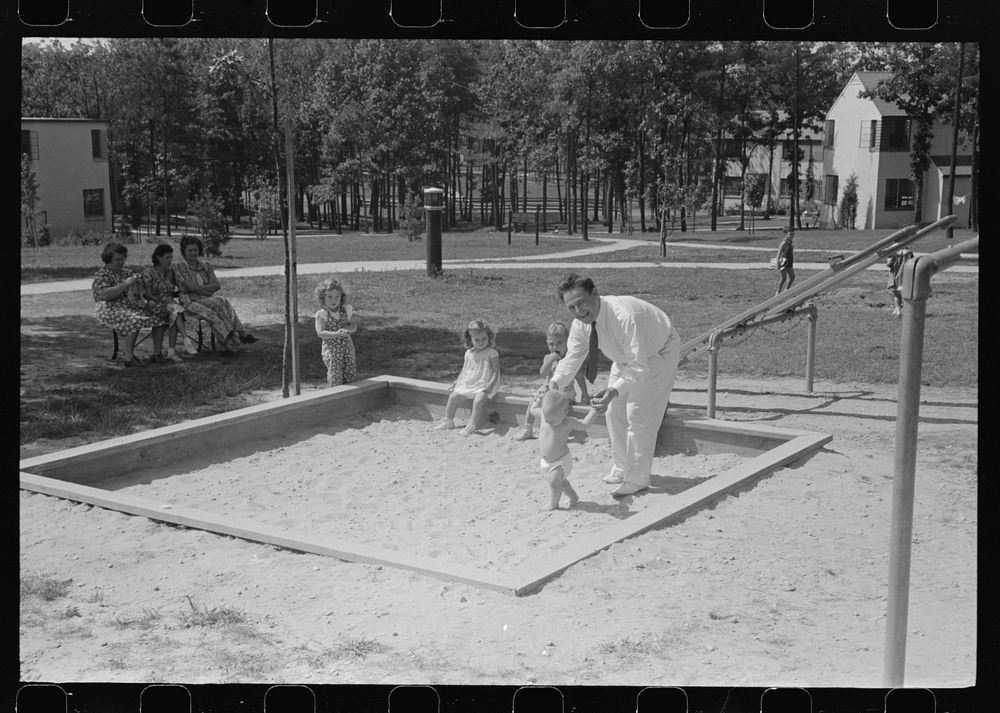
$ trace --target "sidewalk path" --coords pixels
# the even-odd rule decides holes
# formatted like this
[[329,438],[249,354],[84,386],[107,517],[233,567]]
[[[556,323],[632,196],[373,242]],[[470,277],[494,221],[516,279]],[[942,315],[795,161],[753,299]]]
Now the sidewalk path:
[[[689,269],[695,268],[716,269],[771,269],[767,262],[622,262],[571,262],[574,258],[617,251],[629,248],[649,245],[650,241],[622,238],[592,238],[595,244],[590,247],[558,252],[545,256],[532,255],[507,258],[487,258],[468,260],[443,260],[443,269],[619,269],[664,268]],[[297,275],[352,272],[426,270],[426,260],[399,260],[395,261],[363,261],[297,264]],[[91,279],[80,279],[20,284],[20,296],[77,291],[90,291]],[[281,275],[284,271],[283,265],[246,268],[216,269],[219,278]],[[711,245],[696,243],[669,243],[677,246],[716,249],[756,250],[769,253],[774,252],[773,248]],[[800,270],[823,270],[830,265],[826,262],[805,262],[797,261],[795,267]],[[956,266],[949,269],[950,273],[978,273],[978,266]],[[885,271],[885,266],[878,263],[867,269]],[[555,258],[566,261],[542,262]],[[796,249],[798,254],[810,251]]]

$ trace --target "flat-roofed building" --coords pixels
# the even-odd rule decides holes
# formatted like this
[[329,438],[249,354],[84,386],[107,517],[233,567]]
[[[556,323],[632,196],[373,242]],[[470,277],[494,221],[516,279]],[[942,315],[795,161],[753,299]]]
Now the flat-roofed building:
[[48,224],[50,234],[55,241],[75,230],[82,235],[90,231],[102,232],[113,230],[108,147],[108,123],[102,120],[57,118],[21,118],[21,153],[28,156],[38,184],[37,224]]

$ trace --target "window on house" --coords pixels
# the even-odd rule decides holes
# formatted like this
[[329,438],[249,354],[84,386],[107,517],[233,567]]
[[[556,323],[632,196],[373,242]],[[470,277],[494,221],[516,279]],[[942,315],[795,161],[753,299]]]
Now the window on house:
[[859,147],[871,149],[876,149],[878,145],[878,120],[863,120],[860,126],[860,134]]
[[834,146],[835,124],[835,120],[826,120],[824,125],[823,146],[825,148],[831,148]]
[[[780,195],[784,197],[791,194],[791,175],[783,177],[780,182]],[[799,195],[804,197],[807,185],[807,180],[800,170],[799,177]]]
[[727,176],[724,178],[723,191],[725,196],[739,196],[741,193],[741,186],[742,186],[740,177],[736,176]]
[[910,121],[904,117],[890,117],[882,119],[882,124],[880,149],[884,151],[893,150],[899,150],[904,151],[909,150]]
[[913,183],[911,179],[886,179],[885,210],[912,210],[914,206]]
[[731,137],[729,138],[723,138],[721,146],[722,157],[727,158],[740,158],[742,153],[740,141]]
[[21,130],[21,153],[28,156],[29,160],[38,160],[38,139],[36,131],[26,130]]
[[832,205],[836,205],[838,200],[839,178],[837,175],[825,175],[823,181],[823,203]]
[[104,206],[103,189],[91,189],[83,191],[84,209],[84,215],[85,219],[97,219],[105,217]]
[[104,154],[102,140],[102,131],[98,129],[96,130],[91,130],[92,154],[94,159],[100,159],[104,158]]

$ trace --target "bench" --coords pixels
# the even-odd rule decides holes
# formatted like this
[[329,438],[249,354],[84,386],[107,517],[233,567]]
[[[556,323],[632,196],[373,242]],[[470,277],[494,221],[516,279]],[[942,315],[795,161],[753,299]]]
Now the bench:
[[536,215],[538,230],[556,225],[563,224],[567,221],[560,216],[559,212],[547,211],[543,213],[540,211],[516,212],[511,212],[511,223],[514,229],[520,232],[536,225]]
[[[115,361],[119,351],[119,335],[116,330],[112,330],[113,340],[113,352],[110,361]],[[197,349],[200,353],[203,347],[203,342],[202,321],[199,318],[197,328]],[[151,330],[144,335],[138,338],[135,344],[137,346],[151,335]],[[214,333],[210,332],[211,346],[211,350],[214,351],[216,347]]]

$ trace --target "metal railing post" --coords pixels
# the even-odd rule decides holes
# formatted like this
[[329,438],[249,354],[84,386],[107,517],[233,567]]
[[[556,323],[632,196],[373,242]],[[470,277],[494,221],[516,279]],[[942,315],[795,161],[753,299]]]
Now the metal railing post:
[[718,356],[719,344],[721,333],[718,330],[711,335],[709,342],[709,376],[707,398],[707,418],[715,418],[716,410],[716,400],[717,378]]
[[814,305],[809,307],[808,323],[806,365],[806,389],[808,393],[813,393],[814,379],[815,344],[816,336],[816,325],[818,317],[818,312]]
[[937,271],[945,269],[963,253],[978,249],[978,237],[933,254],[908,260],[903,267],[902,295],[904,303],[901,338],[892,508],[888,581],[888,603],[885,638],[883,685],[887,687],[901,687],[904,680],[914,499],[916,456],[923,350],[927,300],[931,293],[930,279]]

